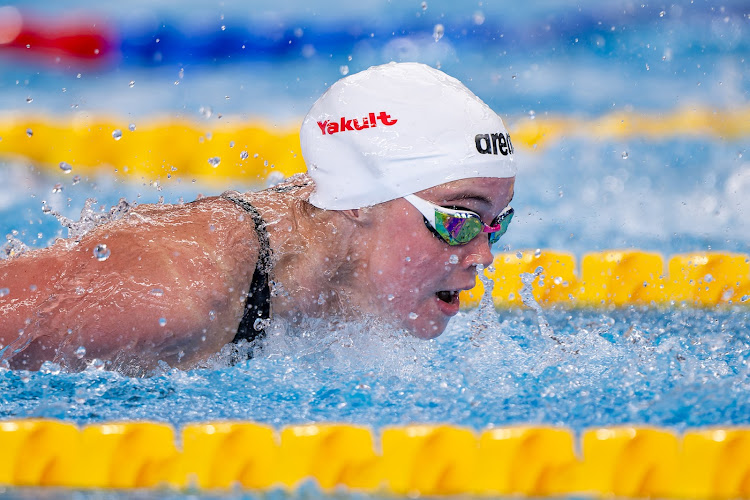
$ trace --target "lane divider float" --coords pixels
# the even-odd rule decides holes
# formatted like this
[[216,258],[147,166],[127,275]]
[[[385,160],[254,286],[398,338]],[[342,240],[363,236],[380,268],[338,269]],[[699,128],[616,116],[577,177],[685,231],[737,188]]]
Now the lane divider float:
[[57,420],[0,421],[0,485],[24,487],[117,488],[229,489],[238,486],[252,490],[293,489],[312,479],[327,493],[341,487],[357,491],[403,495],[512,495],[535,496],[566,495],[678,498],[750,498],[750,428],[693,429],[679,435],[668,429],[633,426],[587,429],[577,438],[571,430],[563,427],[519,426],[487,429],[478,433],[468,428],[436,424],[389,427],[376,432],[361,426],[331,423],[287,426],[279,431],[254,422],[214,422],[185,425],[177,440],[173,427],[162,423],[140,422],[91,424],[82,428]]
[[[562,305],[576,307],[616,307],[633,305],[670,307],[680,304],[702,307],[743,305],[750,303],[750,256],[741,253],[697,252],[673,255],[665,262],[661,254],[639,250],[610,250],[585,254],[581,260],[581,271],[577,271],[576,258],[572,253],[550,250],[525,250],[496,254],[492,267],[485,271],[493,287],[492,298],[497,309],[521,306],[522,274],[538,274],[541,278],[533,282],[532,292],[535,299],[542,306]],[[478,277],[475,288],[460,293],[463,308],[477,307],[484,293],[484,286]]]

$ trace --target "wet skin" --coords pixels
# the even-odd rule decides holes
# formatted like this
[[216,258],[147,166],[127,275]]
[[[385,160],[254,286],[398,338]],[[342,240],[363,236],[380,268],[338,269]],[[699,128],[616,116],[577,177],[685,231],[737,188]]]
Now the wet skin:
[[[76,244],[68,240],[0,263],[0,284],[11,292],[0,299],[0,345],[9,346],[1,356],[13,369],[37,369],[47,359],[71,369],[81,369],[93,358],[109,361],[108,367],[132,374],[148,373],[161,359],[172,366],[190,368],[215,353],[234,338],[258,254],[258,242],[253,222],[246,212],[226,199],[214,197],[179,206],[140,206],[121,220],[93,229]],[[281,293],[272,300],[273,317],[293,320],[308,316],[318,317],[376,315],[425,339],[438,336],[458,309],[457,300],[443,301],[436,294],[474,287],[477,264],[488,265],[493,260],[485,234],[462,246],[449,246],[425,228],[421,214],[402,198],[361,210],[323,211],[305,204],[313,185],[306,181],[290,193],[262,192],[247,196],[266,221],[276,263],[272,275]],[[513,193],[513,179],[485,179],[459,180],[420,192],[419,196],[440,205],[465,208],[476,212],[488,223],[509,203]],[[97,260],[93,248],[105,243],[112,254],[105,260]],[[75,354],[81,345],[87,352],[82,358]]]
[[[478,265],[488,266],[493,259],[487,235],[480,235],[466,245],[451,246],[435,236],[425,225],[423,217],[412,205],[401,198],[373,208],[369,214],[368,227],[360,244],[366,253],[358,270],[361,281],[355,302],[368,305],[368,312],[384,317],[391,317],[396,325],[405,328],[420,338],[434,338],[443,332],[450,318],[458,312],[459,304],[456,293],[449,304],[437,297],[438,292],[454,292],[474,288]],[[510,202],[513,195],[514,179],[479,178],[459,180],[419,192],[418,196],[443,207],[458,207],[477,212],[485,223],[492,221]]]

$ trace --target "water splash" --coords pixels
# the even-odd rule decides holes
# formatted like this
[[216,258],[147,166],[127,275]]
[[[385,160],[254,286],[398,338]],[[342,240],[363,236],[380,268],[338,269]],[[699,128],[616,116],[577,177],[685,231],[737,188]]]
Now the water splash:
[[55,216],[62,226],[68,228],[68,238],[77,244],[83,237],[83,236],[96,227],[121,218],[128,214],[131,208],[131,204],[124,198],[120,199],[117,205],[111,207],[109,211],[105,212],[104,210],[96,211],[93,206],[98,202],[93,198],[87,198],[81,211],[79,221],[74,221],[51,209],[45,205],[43,212]]
[[524,304],[533,310],[536,314],[540,333],[543,337],[557,340],[555,334],[546,318],[543,310],[541,306],[536,300],[533,294],[533,284],[538,278],[540,287],[543,285],[543,267],[538,266],[533,273],[521,273],[520,277],[523,284],[519,293]]
[[[484,292],[481,298],[476,311],[471,321],[470,328],[471,333],[470,338],[471,342],[478,347],[486,337],[487,333],[491,326],[497,324],[497,312],[495,308],[492,294],[494,289],[494,280],[485,275],[483,265],[477,266],[477,275],[484,288]],[[491,265],[487,270],[492,271],[494,270]]]
[[29,247],[20,240],[16,238],[14,234],[7,234],[6,237],[6,242],[2,248],[2,252],[5,258],[11,258],[16,257],[23,254],[29,250]]

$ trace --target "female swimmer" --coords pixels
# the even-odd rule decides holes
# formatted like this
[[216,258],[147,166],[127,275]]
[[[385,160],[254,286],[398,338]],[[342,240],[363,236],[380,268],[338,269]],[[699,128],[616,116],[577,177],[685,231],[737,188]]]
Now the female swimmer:
[[15,369],[37,369],[48,359],[70,369],[81,369],[94,357],[108,362],[107,367],[131,373],[146,373],[161,360],[174,367],[194,367],[229,343],[257,339],[273,318],[294,322],[306,317],[360,317],[373,314],[424,339],[438,336],[459,309],[459,291],[474,287],[477,267],[492,263],[491,246],[507,229],[513,213],[509,206],[513,193],[515,174],[513,145],[500,117],[457,80],[435,69],[416,63],[389,63],[340,79],[314,104],[301,126],[300,139],[308,171],[265,191],[243,194],[231,192],[181,205],[142,205],[130,211],[126,216],[91,230],[77,242],[68,240],[0,262],[0,285],[10,291],[0,299],[0,361]]

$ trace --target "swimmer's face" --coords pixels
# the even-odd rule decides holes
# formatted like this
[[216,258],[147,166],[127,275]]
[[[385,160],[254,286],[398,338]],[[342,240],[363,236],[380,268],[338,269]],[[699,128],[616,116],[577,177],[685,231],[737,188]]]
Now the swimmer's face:
[[[437,237],[426,227],[422,214],[403,198],[372,207],[372,217],[366,229],[368,231],[365,273],[368,279],[360,281],[364,296],[372,297],[371,312],[390,318],[397,324],[421,338],[432,338],[442,334],[449,321],[459,310],[458,292],[475,287],[476,265],[489,266],[494,258],[486,234],[481,234],[465,245],[451,246]],[[487,225],[512,201],[515,178],[477,178],[457,180],[416,193],[419,197],[446,208],[460,208],[476,212]]]

